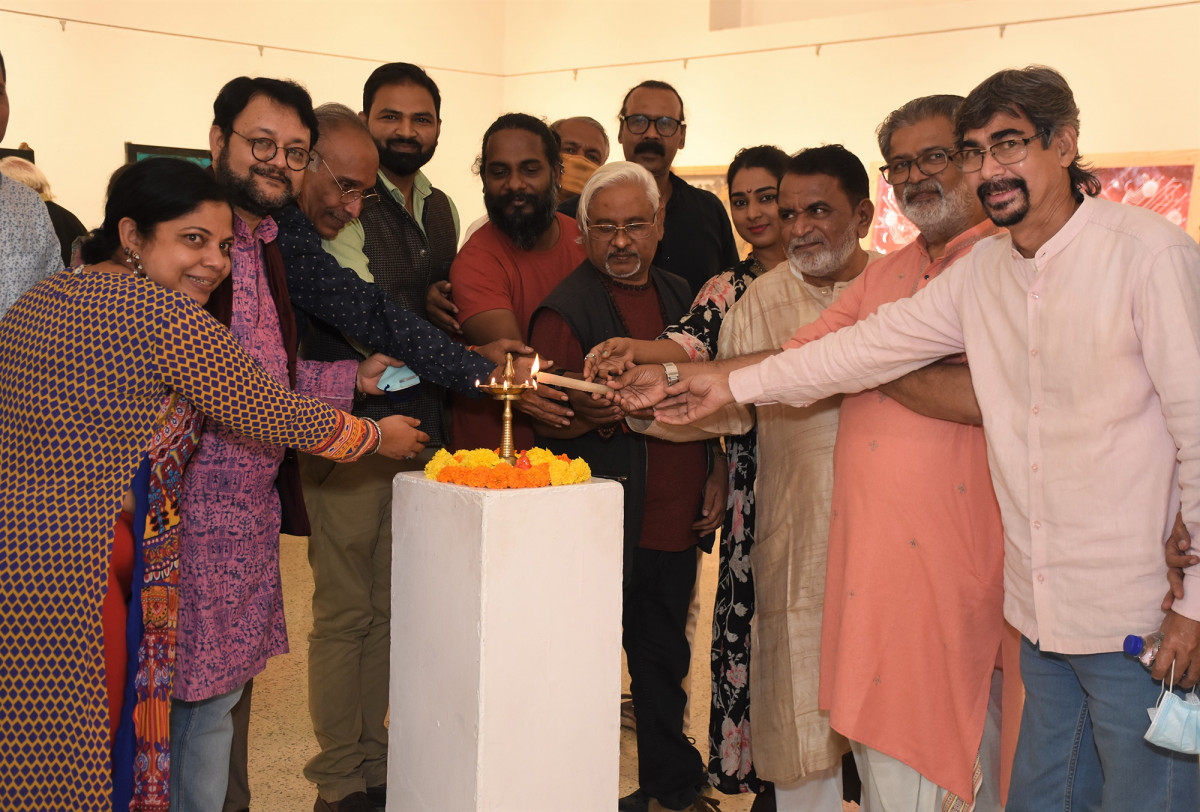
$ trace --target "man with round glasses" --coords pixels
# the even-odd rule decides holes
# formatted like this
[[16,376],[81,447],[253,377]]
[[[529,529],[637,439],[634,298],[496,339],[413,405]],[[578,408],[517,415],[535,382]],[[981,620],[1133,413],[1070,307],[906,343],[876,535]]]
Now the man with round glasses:
[[[181,502],[179,627],[171,714],[171,809],[186,812],[220,811],[225,798],[234,728],[232,711],[252,677],[264,668],[267,658],[287,651],[278,560],[279,530],[307,532],[303,515],[280,508],[290,495],[300,500],[299,487],[276,486],[282,468],[295,474],[295,457],[285,462],[285,449],[247,439],[209,421],[184,478]],[[217,180],[229,192],[234,212],[234,241],[227,297],[218,290],[210,303],[244,350],[285,386],[296,384],[295,327],[277,243],[278,227],[271,215],[293,202],[303,182],[319,130],[307,90],[291,81],[243,76],[229,81],[217,95],[209,138]],[[315,366],[302,391],[353,395],[355,364]]]
[[[646,80],[633,87],[624,98],[619,117],[618,141],[622,146],[626,160],[643,166],[654,178],[665,208],[663,235],[654,258],[654,265],[684,277],[688,282],[693,295],[712,277],[735,264],[739,259],[728,215],[719,199],[710,192],[691,186],[671,171],[677,152],[685,146],[687,128],[682,99],[673,86],[660,80]],[[576,214],[575,208],[563,206],[560,210],[572,216]]]
[[[1200,248],[1186,233],[1153,212],[1096,198],[1100,184],[1080,161],[1078,108],[1065,78],[1050,68],[1033,66],[994,74],[971,92],[956,114],[959,160],[989,219],[1010,229],[979,244],[960,265],[909,299],[881,308],[875,317],[776,357],[747,357],[679,382],[677,399],[657,408],[659,420],[692,420],[729,401],[804,403],[832,392],[869,389],[945,355],[968,351],[1005,533],[1005,617],[1021,634],[1021,672],[1027,695],[1006,809],[1045,809],[1049,805],[1108,810],[1155,809],[1192,812],[1200,806],[1198,757],[1147,741],[1149,716],[1173,680],[1176,700],[1200,678],[1200,566],[1185,570],[1186,595],[1163,611],[1164,548],[1179,510],[1193,538],[1200,532]],[[1165,636],[1150,672],[1121,650],[1126,634]],[[631,399],[630,407],[641,407],[653,397]]]
[[[681,684],[691,661],[685,629],[694,581],[700,530],[710,531],[721,524],[723,509],[701,515],[705,504],[724,506],[725,469],[715,465],[710,476],[705,442],[671,443],[624,430],[622,413],[607,400],[595,401],[586,394],[571,398],[574,415],[565,427],[536,424],[539,443],[559,453],[584,456],[596,474],[621,478],[625,493],[623,637],[636,713],[640,790],[619,802],[620,810],[690,809],[700,801],[700,787],[708,782],[701,756],[684,734],[683,715],[687,697]],[[662,230],[662,207],[654,177],[640,165],[623,161],[606,164],[593,174],[580,195],[578,230],[588,257],[543,300],[531,319],[531,343],[577,378],[583,368],[585,350],[615,335],[651,340],[688,311],[692,297],[685,280],[652,265]]]

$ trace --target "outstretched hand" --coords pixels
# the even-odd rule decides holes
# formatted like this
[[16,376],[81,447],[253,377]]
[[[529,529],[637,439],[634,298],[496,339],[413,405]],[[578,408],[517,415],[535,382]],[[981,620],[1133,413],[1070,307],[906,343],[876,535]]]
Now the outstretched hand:
[[570,408],[568,395],[549,386],[540,386],[525,391],[520,400],[514,401],[514,408],[528,415],[534,419],[552,426],[563,428],[568,427],[575,412]]
[[[474,351],[498,366],[493,375],[497,381],[502,380],[506,361],[506,354],[511,353],[515,356],[528,356],[520,358],[514,357],[514,370],[517,382],[527,380],[532,359],[533,349],[520,340],[505,338],[501,338],[488,343],[474,347]],[[520,366],[523,361],[525,366]]]
[[625,337],[615,337],[606,340],[592,348],[585,356],[583,374],[584,380],[593,380],[598,377],[602,379],[623,374],[634,363],[633,339]]
[[727,374],[697,374],[666,389],[667,397],[657,404],[654,408],[655,419],[665,424],[680,425],[691,423],[715,413],[723,407],[734,402],[734,398],[730,389]]
[[666,372],[663,366],[658,364],[636,366],[622,374],[618,379],[609,381],[609,385],[614,389],[613,398],[625,413],[639,412],[654,407],[666,396],[667,390]]
[[406,415],[393,415],[382,418],[377,421],[381,434],[380,444],[377,453],[393,459],[410,459],[423,451],[430,438],[425,432],[419,430],[420,420]]
[[356,375],[356,390],[368,395],[381,395],[385,393],[377,387],[379,380],[383,373],[391,366],[401,367],[406,366],[403,362],[381,353],[375,353],[360,362]]

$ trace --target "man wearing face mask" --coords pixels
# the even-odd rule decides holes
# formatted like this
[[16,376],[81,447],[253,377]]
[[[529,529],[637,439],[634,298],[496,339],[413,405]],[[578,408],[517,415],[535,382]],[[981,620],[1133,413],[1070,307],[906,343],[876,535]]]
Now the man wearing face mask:
[[[655,179],[665,210],[663,226],[664,233],[654,257],[654,265],[685,277],[694,296],[706,281],[739,261],[729,218],[719,199],[710,192],[693,187],[671,172],[676,153],[685,146],[686,128],[682,98],[671,84],[657,80],[645,80],[626,93],[619,117],[620,125],[618,140],[623,148],[625,159],[645,167]],[[567,205],[560,210],[575,216],[574,207]]]
[[563,177],[559,208],[560,213],[566,211],[565,207],[570,204],[573,211],[574,203],[587,181],[598,168],[607,162],[610,150],[609,138],[602,125],[594,119],[586,116],[558,119],[549,126],[559,138],[563,165]]
[[[537,426],[538,442],[556,452],[583,456],[596,474],[621,478],[625,493],[623,637],[637,717],[640,792],[620,802],[620,809],[707,809],[698,790],[707,783],[704,763],[682,730],[686,695],[681,684],[691,658],[684,627],[696,572],[696,550],[702,535],[719,527],[724,511],[700,512],[715,488],[722,506],[727,472],[722,464],[708,469],[705,443],[671,443],[624,431],[621,412],[605,400],[590,408],[581,402],[566,427]],[[684,279],[651,265],[662,229],[662,212],[656,184],[646,169],[629,162],[616,162],[598,169],[581,193],[579,229],[588,258],[555,288],[533,315],[530,341],[577,377],[582,369],[585,349],[615,335],[651,340],[686,312],[692,299]]]

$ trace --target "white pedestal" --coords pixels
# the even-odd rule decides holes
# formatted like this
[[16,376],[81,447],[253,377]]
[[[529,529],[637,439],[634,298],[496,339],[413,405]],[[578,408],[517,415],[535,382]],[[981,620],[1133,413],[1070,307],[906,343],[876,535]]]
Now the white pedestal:
[[612,812],[618,794],[622,548],[622,490],[618,484],[600,479],[574,486],[492,491],[436,483],[417,473],[399,474],[394,481],[388,809],[409,812]]

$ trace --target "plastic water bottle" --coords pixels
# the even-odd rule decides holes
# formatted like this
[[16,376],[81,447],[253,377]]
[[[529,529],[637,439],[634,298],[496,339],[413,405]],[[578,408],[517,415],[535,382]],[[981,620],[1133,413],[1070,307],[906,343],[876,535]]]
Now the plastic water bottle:
[[1156,631],[1148,635],[1142,636],[1129,634],[1124,640],[1123,649],[1126,654],[1135,657],[1147,668],[1151,667],[1159,651],[1164,638],[1161,632]]

